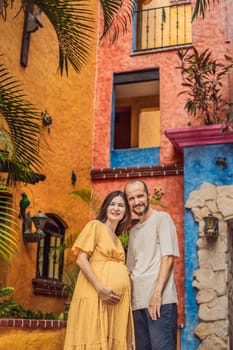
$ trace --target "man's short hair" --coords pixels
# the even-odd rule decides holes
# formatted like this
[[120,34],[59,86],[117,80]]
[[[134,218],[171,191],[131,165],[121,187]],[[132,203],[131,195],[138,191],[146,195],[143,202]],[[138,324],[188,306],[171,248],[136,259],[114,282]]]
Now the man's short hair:
[[145,182],[142,180],[130,180],[125,186],[124,192],[126,192],[126,188],[128,184],[132,184],[138,182],[142,184],[144,188],[145,193],[148,195],[149,195],[149,191],[147,186]]

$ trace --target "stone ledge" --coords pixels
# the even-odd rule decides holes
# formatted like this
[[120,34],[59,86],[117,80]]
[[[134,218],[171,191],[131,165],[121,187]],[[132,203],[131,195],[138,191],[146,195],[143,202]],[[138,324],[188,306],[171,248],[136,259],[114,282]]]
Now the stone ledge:
[[65,328],[67,322],[63,320],[46,320],[26,319],[9,319],[4,318],[0,319],[0,328],[7,327],[14,328],[18,327],[23,328],[32,328],[34,329],[39,328],[50,329],[61,328]]

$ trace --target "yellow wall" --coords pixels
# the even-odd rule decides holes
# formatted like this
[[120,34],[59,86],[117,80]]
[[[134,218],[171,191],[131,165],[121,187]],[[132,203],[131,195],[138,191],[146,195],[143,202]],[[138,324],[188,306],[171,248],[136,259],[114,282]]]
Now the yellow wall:
[[57,329],[31,329],[25,330],[27,329],[13,328],[0,328],[0,350],[32,350],[30,349],[39,350],[61,350],[63,349],[65,334],[65,328]]
[[[16,350],[32,350],[30,349],[39,350],[61,350],[63,349],[65,334],[65,328],[50,330],[39,329],[22,330],[19,328],[0,328],[0,339],[1,337],[0,346],[0,350],[9,350],[7,349]],[[180,329],[178,329],[177,336],[177,350],[181,349],[180,348]]]
[[153,147],[159,147],[160,145],[160,111],[153,108],[147,109],[142,109],[140,113],[139,120],[139,142],[138,147],[140,148]]
[[[22,12],[17,18],[13,18],[18,9],[19,0],[14,2],[14,11],[8,10],[7,23],[0,19],[0,52],[5,54],[0,57],[0,62],[4,63],[15,78],[23,83],[23,88],[31,102],[41,111],[47,110],[53,119],[50,135],[45,127],[42,132],[41,140],[48,143],[50,149],[44,157],[45,162],[41,172],[46,175],[46,180],[35,185],[28,185],[18,184],[12,188],[15,207],[18,213],[20,196],[23,191],[27,193],[31,203],[29,209],[32,216],[40,210],[45,213],[55,213],[68,225],[67,234],[79,232],[89,218],[89,208],[69,193],[77,187],[90,186],[89,172],[91,167],[92,150],[94,86],[95,72],[95,42],[87,64],[80,74],[76,74],[70,66],[69,77],[61,77],[58,70],[58,47],[56,35],[50,23],[43,13],[41,17],[43,27],[31,35],[28,65],[25,69],[20,64],[20,55],[23,26],[23,17]],[[14,300],[22,304],[26,309],[39,310],[43,312],[63,312],[64,299],[58,297],[34,296],[31,281],[35,277],[36,267],[36,243],[23,243],[21,231],[21,223],[19,219],[19,226],[17,234],[17,238],[19,249],[18,255],[13,259],[7,275],[6,285],[15,287]],[[71,184],[71,173],[74,168],[77,172],[77,182],[75,188]]]
[[[154,147],[159,146],[160,142],[160,129],[159,106],[159,96],[147,96],[132,98],[119,98],[116,102],[117,106],[131,106],[131,148],[140,147]],[[151,118],[150,119],[148,112],[150,111]],[[147,123],[144,123],[146,118],[147,119]],[[148,131],[148,123],[150,125]],[[143,119],[143,121],[139,119]]]

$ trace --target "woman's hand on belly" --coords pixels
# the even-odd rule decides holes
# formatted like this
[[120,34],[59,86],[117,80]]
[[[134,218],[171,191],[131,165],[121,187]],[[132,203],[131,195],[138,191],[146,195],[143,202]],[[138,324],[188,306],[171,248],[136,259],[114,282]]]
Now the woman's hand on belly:
[[120,299],[120,295],[119,297],[115,291],[110,288],[103,286],[98,290],[98,292],[99,298],[104,302],[110,304],[115,304],[119,303]]

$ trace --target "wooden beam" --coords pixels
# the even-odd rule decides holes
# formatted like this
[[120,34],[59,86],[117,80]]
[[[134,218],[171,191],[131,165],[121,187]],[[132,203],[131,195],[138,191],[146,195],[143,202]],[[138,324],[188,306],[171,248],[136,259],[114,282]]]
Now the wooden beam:
[[28,56],[29,52],[30,40],[31,32],[30,32],[27,30],[28,26],[28,22],[29,14],[31,14],[32,16],[33,11],[33,7],[31,4],[26,6],[24,17],[24,23],[22,40],[21,51],[20,64],[24,67],[26,67],[28,62]]

